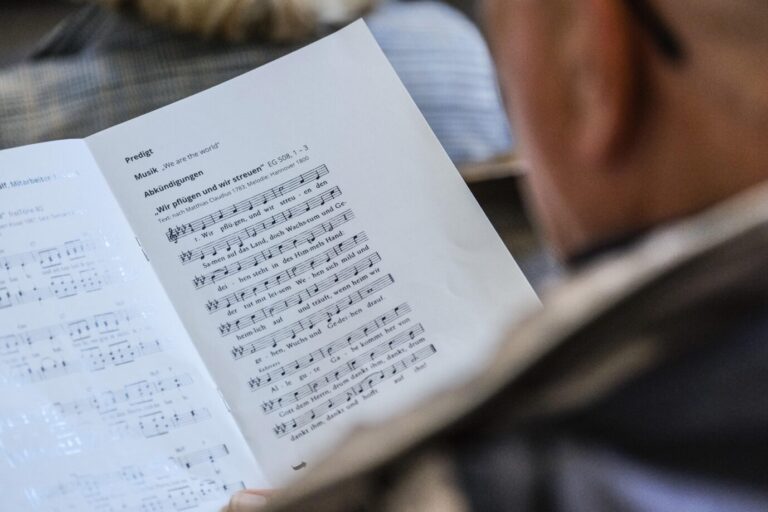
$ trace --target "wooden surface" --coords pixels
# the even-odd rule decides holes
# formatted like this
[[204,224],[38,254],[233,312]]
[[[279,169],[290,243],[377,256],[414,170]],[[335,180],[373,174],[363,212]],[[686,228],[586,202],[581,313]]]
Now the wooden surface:
[[540,290],[561,274],[561,269],[551,256],[544,248],[538,235],[531,223],[519,190],[521,178],[506,178],[502,179],[470,184],[470,189],[474,195],[512,255],[514,256],[526,276],[536,289]]

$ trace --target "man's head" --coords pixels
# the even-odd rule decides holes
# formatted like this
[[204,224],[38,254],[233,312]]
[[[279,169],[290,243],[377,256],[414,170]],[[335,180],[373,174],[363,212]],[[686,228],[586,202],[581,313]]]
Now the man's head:
[[764,0],[485,0],[486,24],[510,112],[520,137],[524,156],[531,162],[530,185],[532,202],[542,224],[559,253],[566,258],[595,245],[704,209],[768,177],[768,3]]

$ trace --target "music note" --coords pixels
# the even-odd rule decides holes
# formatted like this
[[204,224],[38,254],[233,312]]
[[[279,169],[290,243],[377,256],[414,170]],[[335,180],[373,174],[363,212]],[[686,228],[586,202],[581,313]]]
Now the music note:
[[[259,266],[262,261],[267,261],[273,258],[277,250],[274,246],[273,248],[267,249],[256,255],[236,262],[233,264],[215,270],[209,274],[195,277],[193,283],[198,289],[214,283],[222,276],[227,276],[231,274],[235,274],[245,270]],[[300,244],[305,235],[299,235],[293,240]],[[325,231],[324,225],[317,228],[312,228],[309,232],[320,230]]]
[[[165,235],[169,242],[177,243],[179,239],[194,232],[206,229],[209,225],[213,225],[236,216],[243,210],[252,211],[255,203],[263,205],[267,205],[270,201],[299,188],[309,176],[319,175],[323,176],[328,174],[328,168],[323,165],[316,169],[303,174],[267,191],[237,202],[218,211],[216,215],[208,215],[168,230]],[[334,192],[330,197],[334,197],[340,193]]]
[[[282,437],[295,430],[303,427],[314,421],[320,413],[334,409],[340,401],[349,402],[356,397],[377,386],[432,356],[438,351],[433,345],[429,345],[400,360],[378,372],[351,386],[328,400],[324,403],[298,416],[292,418],[287,425],[283,423],[276,425],[273,431],[278,438]],[[283,427],[278,429],[278,425]]]
[[[312,365],[316,362],[330,357],[357,342],[366,338],[402,316],[410,313],[410,308],[406,303],[397,307],[398,314],[393,310],[387,314],[387,320],[378,319],[361,326],[347,334],[299,359],[285,365],[278,370],[272,371],[259,377],[259,382],[250,386],[254,390],[280,380]],[[391,343],[393,348],[406,341],[402,335],[398,335]],[[418,333],[423,329],[419,324],[412,332]]]

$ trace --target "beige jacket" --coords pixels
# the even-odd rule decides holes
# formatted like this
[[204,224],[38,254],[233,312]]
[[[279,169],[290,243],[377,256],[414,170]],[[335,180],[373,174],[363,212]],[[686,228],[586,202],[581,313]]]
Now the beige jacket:
[[330,26],[338,25],[359,17],[371,8],[378,0],[84,0],[134,12],[150,21],[169,26],[182,31],[194,33],[208,37],[219,37],[236,41],[252,38],[279,41],[295,41],[307,38]]

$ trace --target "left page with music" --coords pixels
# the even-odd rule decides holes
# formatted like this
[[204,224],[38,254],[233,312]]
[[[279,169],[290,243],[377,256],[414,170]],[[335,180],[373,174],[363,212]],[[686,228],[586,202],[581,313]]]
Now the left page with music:
[[244,487],[266,487],[267,483],[151,267],[83,141],[61,141],[0,152],[0,485],[3,510],[118,510],[152,512],[184,510],[217,511],[233,492]]

